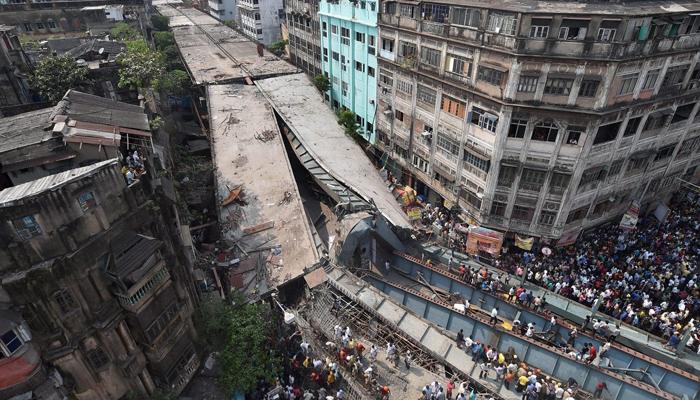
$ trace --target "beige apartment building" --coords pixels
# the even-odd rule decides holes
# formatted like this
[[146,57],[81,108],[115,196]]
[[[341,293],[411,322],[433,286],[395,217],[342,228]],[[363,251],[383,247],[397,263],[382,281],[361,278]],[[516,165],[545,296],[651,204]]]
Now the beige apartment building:
[[380,19],[377,146],[389,154],[395,172],[434,202],[444,200],[458,205],[465,219],[475,224],[545,239],[569,239],[584,229],[620,217],[636,199],[648,208],[666,197],[682,180],[693,181],[698,178],[700,123],[697,104],[700,97],[700,3],[647,1],[626,3],[509,1],[495,2],[461,0],[438,3],[416,2],[382,2]]

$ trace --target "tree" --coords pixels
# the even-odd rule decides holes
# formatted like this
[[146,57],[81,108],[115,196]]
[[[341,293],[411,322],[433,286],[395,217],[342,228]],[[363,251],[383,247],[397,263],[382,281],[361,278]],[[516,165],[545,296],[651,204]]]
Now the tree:
[[83,87],[89,84],[87,68],[82,68],[77,66],[76,62],[72,57],[47,57],[40,61],[36,67],[30,78],[31,85],[45,98],[52,103],[57,103],[65,94],[70,89],[75,89]]
[[338,123],[343,126],[346,134],[352,138],[357,141],[361,137],[358,132],[358,127],[355,113],[346,109],[342,109],[338,114]]
[[128,24],[124,22],[118,22],[111,30],[111,35],[112,39],[119,41],[128,41],[137,40],[141,38],[141,36],[139,32]]
[[229,21],[225,21],[224,24],[225,25],[230,28],[232,29],[236,29],[237,28],[237,24],[236,22],[232,20],[227,20]]
[[241,297],[231,305],[223,302],[214,297],[202,302],[195,318],[195,322],[201,337],[206,341],[209,348],[219,350],[217,361],[221,368],[219,383],[225,390],[231,393],[239,391],[245,393],[252,391],[260,378],[273,382],[279,371],[280,361],[269,338],[273,328],[272,311],[265,304],[245,304]]
[[159,15],[152,15],[151,18],[151,23],[155,30],[158,31],[165,31],[169,30],[169,18],[165,16]]
[[268,48],[269,51],[278,56],[281,56],[284,52],[288,42],[287,40],[278,40],[280,41],[273,42]]
[[317,89],[323,93],[327,92],[330,88],[330,80],[324,75],[318,74],[320,75],[315,76],[313,82]]
[[177,70],[170,71],[164,74],[163,77],[158,80],[158,89],[172,95],[182,95],[187,93],[191,85],[191,81],[189,75],[183,70],[175,69]]
[[175,45],[174,35],[170,32],[164,31],[166,32],[154,32],[153,37],[154,35],[154,41],[157,49],[162,50]]
[[157,86],[157,81],[165,72],[165,56],[160,52],[150,49],[145,41],[141,40],[133,41],[127,43],[126,51],[120,54],[117,59],[119,66],[119,82],[118,86],[121,88],[141,88],[150,85]]

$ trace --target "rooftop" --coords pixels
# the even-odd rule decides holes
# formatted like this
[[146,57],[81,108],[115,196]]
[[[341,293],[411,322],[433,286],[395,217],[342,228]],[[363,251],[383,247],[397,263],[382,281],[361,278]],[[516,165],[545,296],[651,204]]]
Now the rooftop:
[[72,90],[69,90],[60,102],[55,107],[51,117],[52,121],[57,116],[64,115],[71,119],[84,122],[107,125],[117,127],[129,128],[149,132],[150,128],[147,116],[142,107]]
[[80,58],[90,52],[99,52],[101,51],[109,55],[111,59],[125,50],[126,47],[124,43],[110,40],[93,39],[72,48],[64,53],[65,55],[74,58]]
[[46,192],[55,190],[67,184],[77,180],[85,178],[94,174],[105,168],[109,168],[118,164],[118,159],[111,159],[86,166],[51,175],[29,182],[5,189],[0,192],[0,208],[9,207],[13,206],[14,202],[36,196]]
[[406,227],[410,226],[408,219],[377,170],[360,146],[351,139],[337,122],[334,112],[325,104],[321,95],[306,75],[301,73],[255,81],[256,84],[265,95],[295,135],[320,166],[331,176],[367,201],[373,201],[381,213],[395,226]]
[[[245,247],[249,253],[262,247],[269,248],[279,246],[280,252],[273,251],[274,258],[267,264],[271,287],[277,286],[303,274],[305,269],[315,264],[319,258],[312,235],[310,223],[304,211],[300,196],[272,110],[266,100],[254,86],[236,85],[207,85],[213,159],[215,169],[220,222],[229,228],[224,231],[225,238]],[[227,198],[240,187],[242,201],[224,205],[222,200]]]
[[296,72],[297,68],[263,49],[261,57],[258,52],[258,44],[236,31],[222,24],[207,14],[195,9],[187,8],[180,8],[176,9],[170,6],[158,6],[157,8],[161,14],[171,17],[170,24],[178,47],[185,63],[196,84],[219,83],[224,83],[242,80],[248,76],[258,78]]
[[50,118],[53,108],[46,108],[16,115],[4,118],[0,118],[0,154],[8,151],[49,140],[52,136]]

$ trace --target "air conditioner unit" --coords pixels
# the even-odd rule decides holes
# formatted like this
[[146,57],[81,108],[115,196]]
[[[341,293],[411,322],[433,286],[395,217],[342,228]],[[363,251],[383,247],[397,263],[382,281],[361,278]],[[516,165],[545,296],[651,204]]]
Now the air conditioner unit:
[[426,131],[424,131],[420,134],[424,137],[432,137],[432,132]]
[[389,116],[392,114],[392,110],[390,109],[386,109],[388,110],[384,110],[383,113],[384,115]]

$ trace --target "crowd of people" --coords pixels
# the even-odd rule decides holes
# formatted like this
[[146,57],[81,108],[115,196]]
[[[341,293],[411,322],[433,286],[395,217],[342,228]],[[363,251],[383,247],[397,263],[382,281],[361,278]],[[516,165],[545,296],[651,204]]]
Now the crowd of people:
[[690,347],[700,353],[697,321],[692,318],[700,314],[700,290],[698,280],[698,262],[700,258],[700,197],[691,193],[678,193],[671,202],[667,216],[660,222],[653,216],[640,218],[636,229],[627,232],[616,225],[602,227],[584,235],[573,245],[557,249],[549,256],[535,252],[509,252],[496,262],[497,266],[517,275],[527,274],[527,279],[556,293],[597,309],[619,320],[665,338],[670,349],[677,346],[686,328],[691,331]]
[[122,167],[121,172],[126,180],[128,185],[130,185],[140,178],[139,177],[145,173],[145,169],[143,161],[137,150],[129,150],[125,158],[125,162]]

